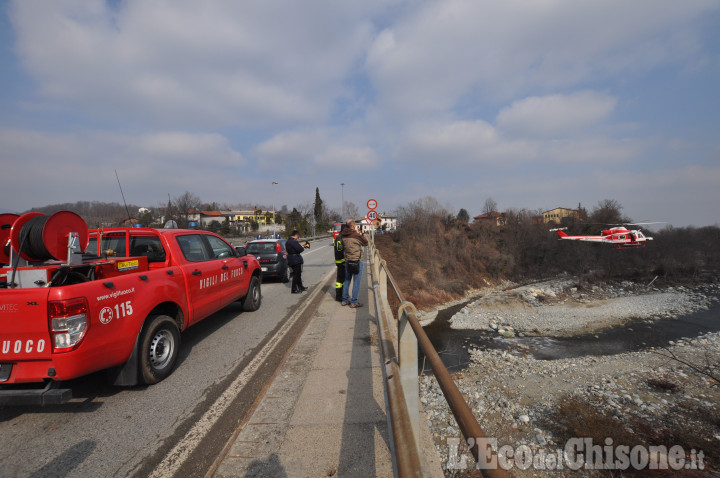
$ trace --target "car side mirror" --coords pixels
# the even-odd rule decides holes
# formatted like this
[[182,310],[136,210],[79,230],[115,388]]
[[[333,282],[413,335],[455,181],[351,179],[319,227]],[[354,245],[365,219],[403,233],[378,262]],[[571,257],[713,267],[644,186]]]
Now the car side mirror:
[[243,246],[238,246],[236,247],[235,247],[238,257],[243,257],[247,255],[246,248]]

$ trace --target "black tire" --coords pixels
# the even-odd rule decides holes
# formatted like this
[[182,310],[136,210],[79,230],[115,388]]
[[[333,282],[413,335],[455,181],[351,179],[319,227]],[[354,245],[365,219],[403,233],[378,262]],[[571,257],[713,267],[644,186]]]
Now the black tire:
[[241,299],[244,311],[255,311],[259,309],[261,305],[262,300],[261,289],[261,285],[260,281],[257,276],[253,276],[250,281],[249,287],[246,296]]
[[284,283],[286,283],[290,281],[290,267],[286,265],[285,268],[284,272],[282,276],[281,281]]
[[139,363],[141,380],[146,384],[156,384],[171,374],[177,361],[180,344],[180,332],[174,319],[165,315],[151,316],[144,328],[140,342]]

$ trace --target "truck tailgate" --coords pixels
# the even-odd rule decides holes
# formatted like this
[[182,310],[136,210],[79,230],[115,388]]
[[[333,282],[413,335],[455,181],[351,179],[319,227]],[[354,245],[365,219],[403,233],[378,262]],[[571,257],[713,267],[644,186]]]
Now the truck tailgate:
[[52,350],[47,315],[47,303],[49,292],[49,288],[34,288],[32,289],[3,289],[0,293],[0,362],[11,362],[19,360],[40,360],[50,358]]

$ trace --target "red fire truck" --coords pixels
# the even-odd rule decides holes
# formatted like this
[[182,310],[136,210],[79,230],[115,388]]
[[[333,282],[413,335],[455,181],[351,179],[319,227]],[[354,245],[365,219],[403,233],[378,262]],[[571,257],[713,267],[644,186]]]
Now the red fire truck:
[[337,238],[341,231],[341,230],[343,223],[338,222],[333,224],[332,233],[333,241]]
[[127,228],[89,230],[81,217],[71,211],[62,211],[49,216],[40,213],[0,214],[0,307],[0,405],[63,403],[72,397],[71,389],[60,387],[61,382],[107,368],[111,382],[117,385],[151,384],[161,381],[171,373],[177,360],[182,331],[233,302],[240,301],[247,312],[257,310],[261,304],[260,267],[256,259],[217,235],[206,231],[173,229]]

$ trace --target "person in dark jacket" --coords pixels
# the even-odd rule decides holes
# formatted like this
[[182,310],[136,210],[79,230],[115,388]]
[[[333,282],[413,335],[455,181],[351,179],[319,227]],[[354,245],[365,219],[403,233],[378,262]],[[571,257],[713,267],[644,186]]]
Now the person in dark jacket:
[[343,286],[345,279],[345,258],[344,247],[342,241],[342,232],[347,228],[347,224],[342,224],[340,232],[334,242],[335,263],[337,268],[335,288],[336,294],[336,301],[342,301],[343,290]]
[[308,289],[303,285],[301,276],[302,270],[302,265],[304,261],[300,254],[304,251],[304,247],[298,242],[299,234],[298,230],[293,230],[290,237],[286,243],[286,248],[288,255],[288,265],[292,270],[292,282],[291,293],[300,293]]

